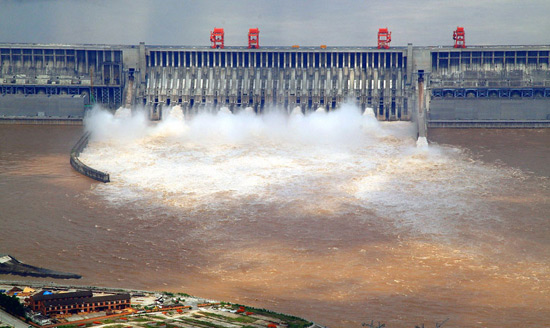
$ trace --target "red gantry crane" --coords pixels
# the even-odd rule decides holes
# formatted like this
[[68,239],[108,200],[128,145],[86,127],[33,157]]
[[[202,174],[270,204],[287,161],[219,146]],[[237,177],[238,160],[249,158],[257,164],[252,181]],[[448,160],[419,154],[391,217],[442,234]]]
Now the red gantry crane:
[[378,49],[389,49],[389,44],[391,41],[391,32],[387,30],[389,29],[387,28],[379,28],[378,35]]
[[248,38],[248,49],[253,49],[251,48],[259,49],[259,33],[260,33],[258,28],[251,28],[249,29]]
[[455,41],[454,49],[455,48],[466,48],[465,41],[465,32],[463,27],[457,27],[457,28],[453,33],[453,38]]
[[211,31],[210,40],[212,43],[211,48],[215,49],[216,48],[224,49],[224,29],[222,28],[215,28],[213,29],[215,30]]

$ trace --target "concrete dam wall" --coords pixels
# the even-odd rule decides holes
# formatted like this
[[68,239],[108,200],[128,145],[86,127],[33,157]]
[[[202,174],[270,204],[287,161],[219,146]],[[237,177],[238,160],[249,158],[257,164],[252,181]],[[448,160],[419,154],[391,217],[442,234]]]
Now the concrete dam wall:
[[[477,46],[465,48],[440,47],[393,47],[387,50],[370,47],[263,47],[259,49],[232,47],[217,49],[206,47],[150,46],[143,43],[137,45],[66,45],[0,44],[0,118],[18,116],[67,117],[82,117],[92,101],[114,110],[122,105],[143,105],[149,110],[151,119],[161,119],[163,107],[180,104],[188,114],[225,107],[234,111],[251,106],[257,113],[273,107],[291,110],[298,106],[305,112],[323,107],[330,111],[344,102],[354,103],[362,109],[373,108],[378,120],[412,120],[416,110],[426,118],[428,126],[441,126],[442,122],[461,121],[481,120],[492,121],[529,120],[546,121],[550,112],[550,81],[549,60],[550,46]],[[418,77],[423,79],[423,110],[418,109]],[[42,109],[35,109],[38,103],[48,104],[47,98],[60,100],[65,105],[49,105]],[[64,101],[73,98],[83,99],[77,103]]]
[[429,75],[429,95],[428,126],[433,127],[462,127],[466,126],[485,127],[538,127],[549,126],[550,114],[550,89],[549,46],[513,46],[511,47],[473,47],[462,49],[435,49],[431,51]]
[[143,103],[160,106],[178,103],[186,109],[200,110],[201,107],[215,107],[226,106],[233,110],[242,107],[252,107],[258,112],[269,106],[292,109],[298,106],[305,110],[314,110],[320,107],[331,109],[346,101],[354,102],[363,108],[368,107],[375,108],[377,116],[383,120],[410,120],[410,114],[405,86],[407,78],[407,50],[386,51],[341,49],[335,50],[307,49],[266,49],[254,50],[230,49],[201,51],[189,50],[155,49],[150,51],[146,57],[147,77],[146,85],[139,93],[144,97]]

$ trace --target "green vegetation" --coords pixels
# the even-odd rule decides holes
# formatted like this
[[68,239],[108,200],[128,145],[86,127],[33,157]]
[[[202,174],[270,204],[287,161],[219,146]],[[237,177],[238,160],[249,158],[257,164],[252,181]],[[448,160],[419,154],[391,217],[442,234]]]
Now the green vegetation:
[[151,325],[150,323],[146,323],[148,324],[143,325],[144,327],[149,328],[156,328],[156,325]]
[[146,315],[150,318],[162,320],[165,320],[166,318],[161,316],[155,315],[148,314],[150,315]]
[[202,311],[198,313],[205,315],[206,316],[212,317],[231,322],[247,323],[251,323],[257,321],[257,319],[251,317],[245,316],[240,316],[236,318],[231,317],[218,314],[209,312],[202,312]]
[[146,322],[150,321],[149,319],[142,317],[139,317],[135,318],[131,318],[130,320],[134,322]]
[[180,318],[180,320],[197,325],[199,325],[199,327],[203,327],[220,328],[226,328],[226,327],[212,323],[204,321],[194,319],[190,318]]
[[253,312],[255,314],[263,315],[265,316],[279,319],[288,323],[288,328],[304,328],[308,327],[312,325],[312,323],[308,321],[301,318],[289,315],[279,313],[275,312],[265,309],[260,309],[249,307],[243,305],[235,304],[235,308],[241,307],[241,306],[245,308],[245,311]]
[[165,291],[162,292],[162,293],[167,296],[172,297],[174,297],[174,293],[169,292]]
[[69,325],[65,325],[59,326],[56,328],[76,328],[77,326],[73,324]]
[[7,312],[19,317],[25,317],[25,309],[24,307],[15,296],[9,296],[5,294],[1,293],[0,294],[0,307],[2,307]]

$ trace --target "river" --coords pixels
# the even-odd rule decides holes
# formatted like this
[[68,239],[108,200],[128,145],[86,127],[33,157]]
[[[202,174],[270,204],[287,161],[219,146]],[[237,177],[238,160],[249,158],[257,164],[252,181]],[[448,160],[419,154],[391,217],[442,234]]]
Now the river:
[[[71,170],[68,153],[84,131],[82,126],[0,125],[0,253],[8,253],[25,263],[83,275],[83,279],[72,283],[184,292],[208,298],[242,303],[297,315],[331,327],[360,327],[362,322],[379,321],[391,327],[433,326],[449,317],[445,327],[540,327],[550,322],[550,134],[550,130],[473,130],[430,129],[428,149],[417,149],[408,122],[378,123],[351,110],[294,117],[220,114],[185,120],[175,114],[169,121],[155,125],[136,117],[115,117],[105,113],[96,117],[104,128],[91,124],[96,135],[82,156],[83,162],[111,173],[111,184],[98,183]],[[13,276],[0,276],[4,279],[20,279]]]

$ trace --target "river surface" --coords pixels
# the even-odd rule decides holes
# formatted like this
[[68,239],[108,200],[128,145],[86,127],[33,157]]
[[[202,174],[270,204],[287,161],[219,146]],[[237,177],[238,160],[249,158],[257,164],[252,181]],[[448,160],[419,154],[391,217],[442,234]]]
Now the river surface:
[[[388,327],[411,327],[425,323],[428,328],[448,318],[445,327],[542,327],[550,321],[550,130],[430,130],[428,148],[416,148],[411,127],[407,122],[379,123],[350,109],[328,114],[256,117],[252,114],[204,116],[185,121],[176,111],[164,122],[153,124],[139,116],[98,114],[87,123],[94,136],[81,158],[86,164],[111,173],[111,184],[98,183],[73,171],[69,164],[69,151],[83,133],[84,127],[0,125],[0,253],[7,253],[26,263],[83,275],[83,279],[69,283],[184,292],[208,298],[242,303],[297,315],[331,327],[361,327],[361,322],[381,321]],[[4,279],[22,279],[14,276],[0,276]]]

